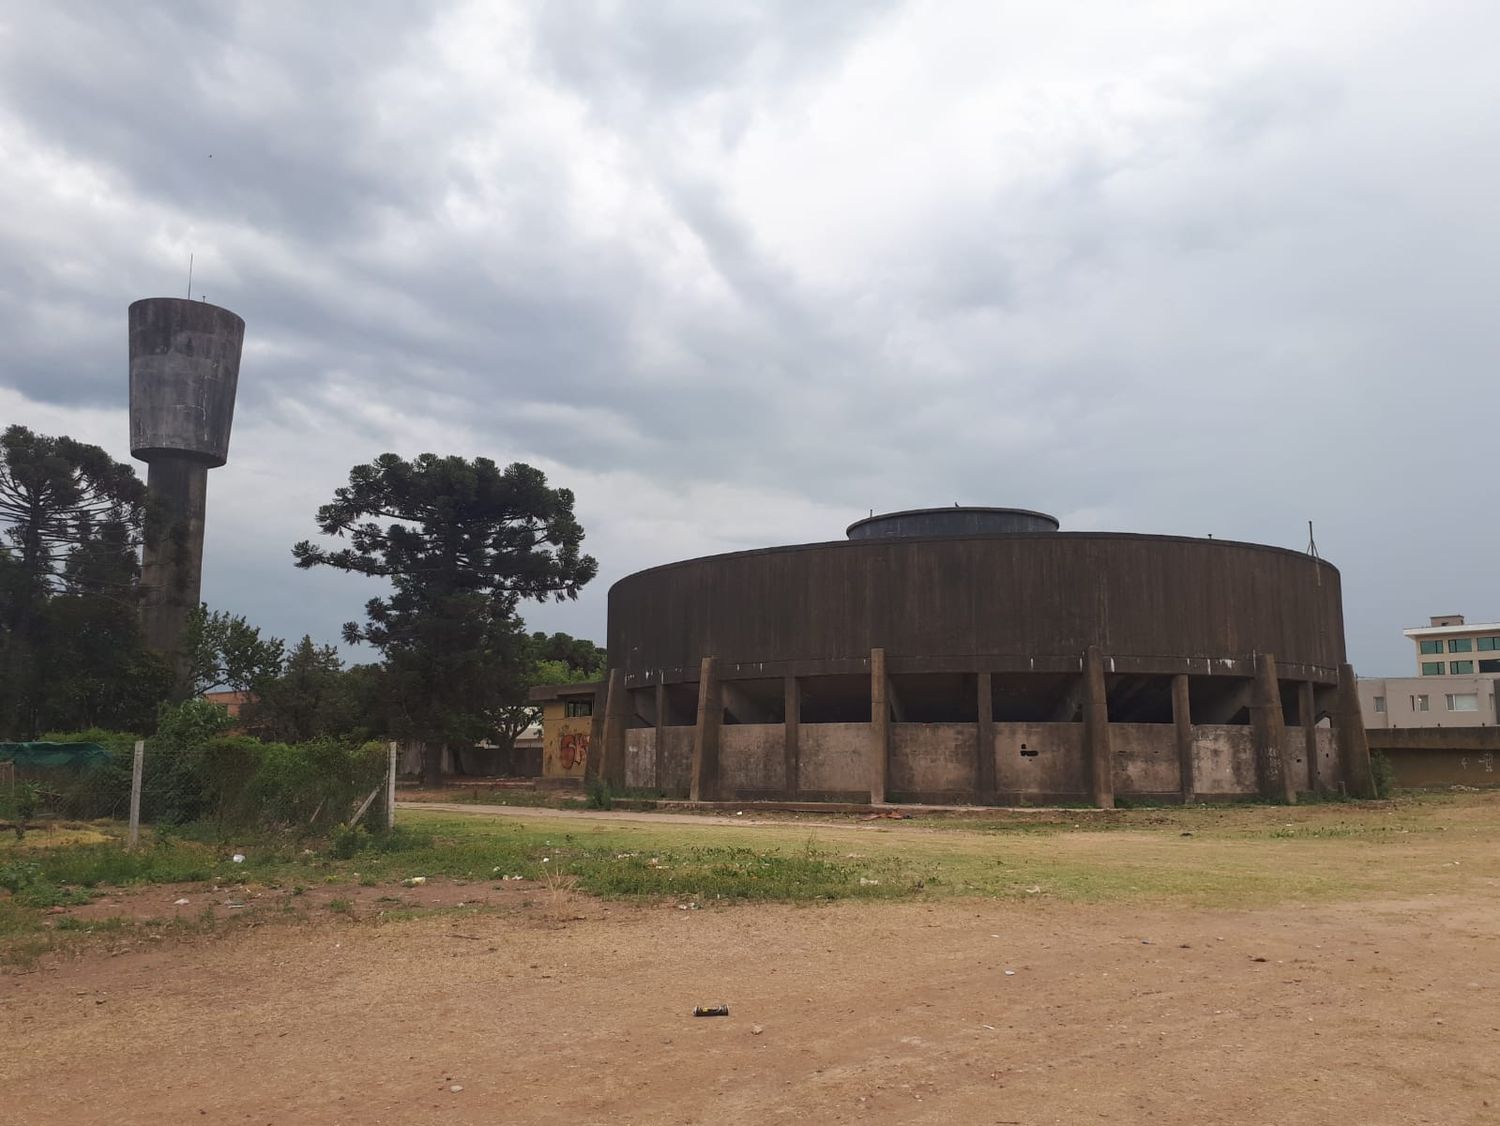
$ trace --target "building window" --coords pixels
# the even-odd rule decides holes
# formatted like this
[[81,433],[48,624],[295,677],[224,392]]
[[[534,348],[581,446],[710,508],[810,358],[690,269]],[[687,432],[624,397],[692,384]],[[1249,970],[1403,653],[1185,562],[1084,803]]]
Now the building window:
[[1429,696],[1425,694],[1411,696],[1411,710],[1414,712],[1425,712],[1429,711]]
[[1446,694],[1447,707],[1450,712],[1478,712],[1478,697],[1476,693],[1461,693],[1453,694]]
[[1454,675],[1467,674],[1472,674],[1474,671],[1474,662],[1471,660],[1463,660],[1459,661],[1454,661],[1449,664],[1450,673]]
[[1435,662],[1422,662],[1421,667],[1422,675],[1427,676],[1442,675],[1444,672],[1444,664],[1440,661]]
[[1468,638],[1458,638],[1448,640],[1448,653],[1466,653],[1472,651],[1472,639]]
[[1419,642],[1419,649],[1421,654],[1426,655],[1439,654],[1443,652],[1443,642],[1440,640],[1424,640]]
[[566,718],[591,717],[593,700],[588,699],[580,700],[567,700],[564,705]]
[[1386,698],[1383,696],[1375,696],[1373,699],[1373,705],[1375,713],[1386,713]]
[[1489,636],[1477,638],[1477,649],[1483,652],[1500,651],[1500,637]]
[[1500,673],[1500,659],[1482,659],[1478,661],[1478,671],[1482,673]]

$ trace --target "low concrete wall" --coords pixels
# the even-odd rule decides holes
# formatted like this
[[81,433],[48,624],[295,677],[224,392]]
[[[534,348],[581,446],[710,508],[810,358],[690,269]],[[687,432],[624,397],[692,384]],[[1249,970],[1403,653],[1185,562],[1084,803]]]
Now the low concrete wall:
[[656,732],[654,728],[633,728],[626,731],[626,744],[625,783],[628,788],[650,789],[656,787]]
[[[1001,802],[1043,803],[1087,801],[1087,770],[1082,723],[995,723],[996,794]],[[891,726],[888,793],[892,800],[962,803],[977,801],[976,723],[896,724]],[[1411,786],[1451,784],[1500,785],[1500,729],[1404,729],[1371,733],[1371,750],[1384,750],[1396,768],[1398,785]],[[805,800],[865,801],[869,796],[871,729],[868,723],[801,724],[798,789]],[[721,788],[725,800],[784,797],[785,729],[779,724],[725,724],[720,735]],[[1110,728],[1115,791],[1120,794],[1175,798],[1181,792],[1174,725],[1114,723]],[[1254,797],[1257,793],[1252,729],[1247,726],[1199,725],[1193,728],[1196,792],[1204,797]],[[656,728],[633,728],[626,731],[626,786],[684,796],[690,788],[695,729],[680,726],[664,728],[662,778],[656,778]],[[1310,789],[1302,728],[1292,726],[1284,732],[1287,757],[1298,791]],[[1322,727],[1316,732],[1322,780],[1336,790],[1339,778],[1334,732]]]
[[977,791],[977,725],[970,723],[895,723],[891,727],[890,766],[887,795],[894,800],[964,803],[976,801]]
[[1087,800],[1087,773],[1084,758],[1084,725],[1080,723],[995,723],[996,786],[1002,801],[1022,799],[1041,802],[1053,800],[1074,801]]
[[871,729],[869,723],[846,723],[814,724],[804,723],[799,726],[799,791],[808,801],[823,797],[833,800],[868,800],[870,789],[870,757]]
[[1405,787],[1448,786],[1457,785],[1484,787],[1500,785],[1500,728],[1421,728],[1371,729],[1367,734],[1371,752],[1383,754],[1391,765],[1396,786]]
[[1339,762],[1336,735],[1330,726],[1319,726],[1316,733],[1319,770],[1319,776],[1325,787],[1332,791],[1337,791],[1343,779],[1343,773]]
[[724,798],[782,795],[786,794],[785,777],[785,729],[782,723],[770,724],[727,724],[722,727],[720,738],[720,786]]
[[1287,765],[1295,790],[1299,792],[1311,791],[1310,770],[1307,760],[1303,729],[1299,726],[1288,725],[1284,727],[1282,743],[1283,749],[1283,760]]
[[695,728],[690,726],[667,726],[662,729],[664,760],[662,774],[655,785],[670,797],[685,798],[690,792],[695,734]]
[[1171,724],[1153,724],[1115,723],[1110,726],[1114,787],[1116,795],[1180,796],[1181,782],[1176,740],[1176,727]]
[[1205,796],[1253,796],[1258,793],[1252,728],[1245,726],[1214,725],[1196,725],[1193,729],[1193,744],[1195,771],[1195,792]]

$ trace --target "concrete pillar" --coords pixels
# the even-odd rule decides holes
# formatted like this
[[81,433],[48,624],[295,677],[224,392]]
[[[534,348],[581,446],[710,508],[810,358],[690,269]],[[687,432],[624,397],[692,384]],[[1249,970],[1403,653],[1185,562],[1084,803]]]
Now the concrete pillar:
[[873,648],[870,659],[871,697],[870,778],[870,800],[872,804],[883,804],[888,799],[886,795],[889,764],[890,724],[889,685],[886,670],[885,652],[883,648]]
[[1196,800],[1196,780],[1189,681],[1188,674],[1178,674],[1173,677],[1172,688],[1172,702],[1180,780],[1180,790],[1183,803],[1188,805]]
[[1316,795],[1327,790],[1327,781],[1323,778],[1318,754],[1317,737],[1317,715],[1314,686],[1309,680],[1299,683],[1298,706],[1298,717],[1302,732],[1305,758],[1308,764],[1309,789]]
[[190,692],[190,656],[183,647],[188,615],[200,605],[208,465],[188,459],[158,455],[148,466],[148,490],[155,510],[147,523],[141,572],[143,640],[148,648],[167,658],[174,675],[174,699],[186,699]]
[[624,684],[624,672],[622,668],[610,669],[607,683],[605,723],[601,770],[602,780],[615,792],[623,791],[626,783],[626,733],[633,704]]
[[653,785],[656,789],[664,791],[666,766],[665,751],[668,699],[665,683],[658,682],[655,688],[655,738],[653,776]]
[[723,718],[723,702],[720,682],[715,657],[703,657],[700,667],[699,696],[690,796],[692,801],[715,801],[719,799],[720,740]]
[[997,801],[996,762],[993,711],[992,674],[987,672],[977,674],[976,775],[976,796],[980,804],[994,805]]
[[1333,719],[1341,770],[1348,793],[1355,797],[1372,798],[1377,796],[1370,761],[1370,755],[1358,697],[1355,675],[1352,666],[1348,663],[1340,665],[1337,704]]
[[1295,782],[1285,758],[1284,720],[1274,654],[1256,654],[1250,714],[1256,762],[1257,783],[1260,796],[1268,800],[1278,800],[1294,803],[1296,799]]
[[129,431],[132,456],[149,463],[148,488],[154,510],[146,528],[142,572],[142,624],[145,643],[168,659],[174,673],[174,694],[181,699],[190,694],[189,660],[183,646],[187,615],[199,605],[208,470],[226,463],[244,332],[244,321],[232,312],[206,303],[174,298],[138,300],[128,310],[129,384]]
[[1114,808],[1113,762],[1109,725],[1107,691],[1102,654],[1098,646],[1090,646],[1085,653],[1082,674],[1082,688],[1086,777],[1091,800],[1098,808]]
[[795,676],[786,676],[784,680],[784,791],[787,798],[795,801],[800,789],[800,728],[801,694],[800,683]]
[[608,678],[606,674],[606,679],[596,683],[591,708],[590,739],[584,763],[584,777],[585,783],[600,780],[605,744],[605,723],[608,698]]

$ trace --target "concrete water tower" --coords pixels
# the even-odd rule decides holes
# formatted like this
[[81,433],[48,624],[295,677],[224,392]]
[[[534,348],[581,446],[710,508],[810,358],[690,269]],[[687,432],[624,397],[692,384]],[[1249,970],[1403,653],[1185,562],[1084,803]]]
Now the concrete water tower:
[[148,487],[152,505],[143,554],[143,626],[146,644],[172,662],[178,697],[188,694],[188,658],[182,647],[188,613],[199,604],[208,470],[226,464],[245,324],[237,314],[205,302],[176,298],[138,300],[129,307],[130,439],[132,456],[149,464]]

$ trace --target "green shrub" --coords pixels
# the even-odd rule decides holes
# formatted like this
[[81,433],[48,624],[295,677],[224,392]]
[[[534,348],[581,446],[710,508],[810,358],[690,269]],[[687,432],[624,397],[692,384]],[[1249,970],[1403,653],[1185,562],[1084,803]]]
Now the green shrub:
[[331,835],[331,853],[337,859],[351,859],[369,844],[370,835],[363,825],[346,826],[336,825]]
[[588,808],[602,810],[612,810],[613,796],[608,783],[596,777],[588,782],[586,803]]
[[[245,828],[284,828],[296,831],[322,831],[348,820],[356,805],[383,781],[388,757],[382,743],[349,744],[328,738],[290,746],[230,732],[234,722],[223,708],[200,699],[162,708],[157,735],[147,741],[141,799],[142,820],[161,831],[176,826],[209,826],[220,835]],[[135,737],[125,733],[95,730],[49,735],[56,742],[97,742],[110,751],[110,761],[48,780],[40,795],[50,811],[79,818],[123,817],[128,809]]]
[[1386,798],[1391,795],[1395,787],[1395,780],[1394,769],[1387,755],[1380,751],[1375,751],[1370,754],[1370,761],[1374,790],[1378,798]]
[[40,865],[32,861],[14,859],[0,864],[0,887],[10,891],[14,896],[39,881],[41,877]]

